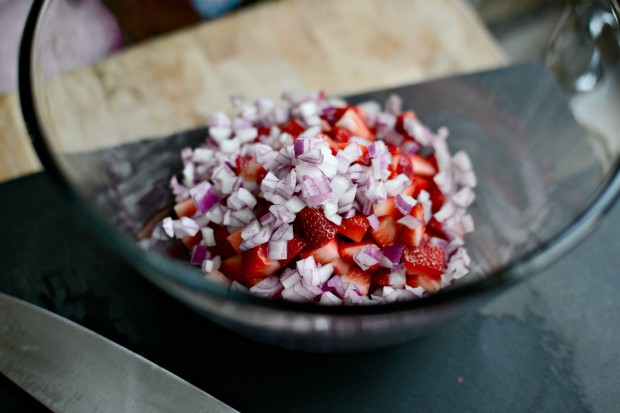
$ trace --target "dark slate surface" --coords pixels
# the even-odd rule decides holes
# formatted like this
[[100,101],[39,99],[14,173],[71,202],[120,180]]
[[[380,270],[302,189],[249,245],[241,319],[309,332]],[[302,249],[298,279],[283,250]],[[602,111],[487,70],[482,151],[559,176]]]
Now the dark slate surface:
[[[617,411],[620,401],[620,298],[620,239],[620,206],[616,206],[595,233],[568,256],[534,278],[503,295],[479,311],[415,341],[400,346],[367,353],[340,355],[309,355],[275,349],[243,339],[194,314],[145,281],[97,240],[61,198],[46,175],[39,174],[0,185],[0,261],[3,265],[0,281],[0,290],[42,306],[80,323],[157,363],[244,412],[375,412],[448,411],[471,412],[496,412]],[[0,411],[38,412],[44,409],[0,375]]]

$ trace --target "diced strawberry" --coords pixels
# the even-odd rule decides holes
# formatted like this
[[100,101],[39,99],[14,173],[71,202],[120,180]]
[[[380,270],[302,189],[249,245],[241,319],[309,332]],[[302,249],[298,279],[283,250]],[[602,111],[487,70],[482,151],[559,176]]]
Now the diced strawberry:
[[190,251],[183,243],[178,241],[173,242],[167,249],[166,252],[168,256],[179,259],[183,261],[189,261],[191,256]]
[[264,278],[252,278],[244,281],[243,284],[248,288],[250,288],[254,286],[260,282],[264,280]]
[[343,286],[346,286],[350,283],[354,284],[354,285],[360,293],[362,295],[367,295],[370,287],[371,278],[370,274],[360,269],[361,268],[351,267],[347,273],[340,275],[342,282]]
[[413,168],[410,156],[406,154],[398,153],[392,153],[392,163],[389,167],[390,173],[391,171],[390,179],[400,174],[404,174],[409,177],[413,175]]
[[313,256],[316,262],[322,264],[326,264],[338,258],[339,258],[338,243],[334,238],[323,245],[319,247],[311,248],[306,247],[306,250],[301,251],[300,256],[304,259]]
[[445,269],[446,265],[446,259],[444,250],[438,247],[431,247],[425,246],[423,247],[406,247],[403,254],[403,259],[408,275],[411,276],[427,277],[433,280],[439,280]]
[[[406,134],[405,130],[404,129],[404,120],[407,119],[414,119],[416,116],[414,112],[412,111],[406,111],[396,116],[398,117],[396,119],[395,130],[398,132],[402,134]],[[411,137],[414,138],[416,137]]]
[[214,230],[215,246],[209,248],[213,255],[220,255],[224,259],[234,256],[238,254],[227,239],[230,234],[225,228],[215,225],[211,225]]
[[174,210],[178,218],[185,217],[192,217],[196,213],[197,209],[196,205],[191,197],[187,199],[178,203],[174,206]]
[[348,272],[351,267],[351,263],[344,260],[345,259],[339,258],[337,258],[329,262],[333,265],[335,274],[341,275],[347,272]]
[[182,238],[182,241],[187,247],[191,248],[198,244],[202,239],[202,233],[199,231],[195,236]]
[[361,151],[361,153],[360,157],[356,160],[353,162],[366,166],[371,166],[372,160],[368,152],[368,148],[367,147],[362,145],[358,145]]
[[412,185],[408,188],[412,188],[413,192],[409,195],[415,198],[419,195],[420,191],[424,190],[428,191],[430,185],[429,182],[433,179],[429,179],[417,176],[413,176],[412,179]]
[[237,156],[235,163],[235,174],[240,175],[243,170],[249,163],[253,158],[250,156]]
[[271,127],[259,127],[258,130],[258,137],[265,136],[269,136],[271,132]]
[[426,228],[429,234],[433,236],[447,240],[448,238],[446,234],[443,229],[443,225],[434,217],[432,217],[429,221]]
[[389,216],[393,216],[397,210],[395,201],[395,197],[388,197],[384,202],[373,205],[373,210],[374,214],[378,217]]
[[410,214],[420,221],[423,224],[414,229],[403,226],[400,232],[399,236],[399,240],[410,246],[416,246],[420,245],[423,236],[425,232],[425,228],[424,221],[425,223],[423,207],[422,203],[417,203],[411,210]]
[[268,244],[264,243],[243,253],[242,266],[242,273],[243,279],[248,280],[254,278],[265,278],[275,273],[281,266],[277,260],[270,260],[268,257]]
[[356,242],[352,243],[346,242],[339,242],[339,253],[340,257],[346,261],[352,262],[355,255],[362,249],[367,246],[376,246],[375,242]]
[[409,156],[410,157],[414,174],[420,176],[425,176],[432,177],[437,173],[437,169],[433,165],[431,161],[424,157],[418,154],[414,154]]
[[432,212],[434,213],[440,210],[443,205],[445,201],[445,198],[443,193],[432,179],[429,179],[429,186],[427,190],[430,196],[430,200],[432,204],[431,207]]
[[282,132],[290,133],[288,134],[292,135],[292,136],[295,141],[299,135],[306,130],[305,129],[305,128],[295,120],[292,120],[287,126],[282,129]]
[[368,140],[374,141],[375,139],[374,135],[372,134],[362,118],[357,111],[352,108],[345,111],[337,122],[336,122],[335,126],[349,130],[354,136],[361,137]]
[[338,229],[338,233],[343,235],[354,241],[358,242],[362,240],[364,236],[370,225],[366,217],[359,215],[350,218],[344,219]]
[[256,173],[256,181],[259,186],[260,186],[263,180],[268,173],[268,172],[262,165]]
[[[262,174],[265,169],[263,166],[258,163],[251,157],[250,160],[242,162],[244,163],[240,170],[237,174],[242,177],[249,181],[258,181],[258,177]],[[238,157],[237,160],[247,158],[248,157]]]
[[382,247],[393,245],[397,239],[398,233],[395,221],[393,217],[389,215],[379,217],[380,226],[376,230],[372,228],[370,230],[371,234],[378,244]]
[[239,228],[234,232],[227,237],[227,240],[236,252],[236,253],[241,254],[242,252],[239,247],[241,243],[243,240],[241,236],[242,228]]
[[280,264],[284,266],[299,254],[303,249],[306,245],[306,241],[302,238],[296,235],[293,239],[287,242],[287,258],[283,260],[279,260]]
[[333,240],[338,230],[338,226],[337,226],[326,218],[322,210],[310,207],[306,207],[299,212],[304,235],[304,236],[310,249],[314,249],[325,244],[328,240]]
[[222,260],[222,262],[219,271],[223,273],[227,277],[232,280],[241,281],[243,277],[242,276],[242,255],[236,255]]
[[354,135],[348,130],[343,128],[337,127],[332,128],[332,129],[330,134],[334,140],[338,143],[348,143],[349,139]]
[[373,283],[379,286],[389,286],[390,284],[389,276],[390,274],[390,270],[385,268],[380,268],[379,270],[372,275],[372,279]]

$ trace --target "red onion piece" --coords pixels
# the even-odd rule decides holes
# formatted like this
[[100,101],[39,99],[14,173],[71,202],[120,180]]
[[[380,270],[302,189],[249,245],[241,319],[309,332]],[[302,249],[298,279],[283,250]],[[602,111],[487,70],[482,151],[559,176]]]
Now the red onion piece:
[[331,199],[332,191],[331,185],[327,177],[323,176],[314,178],[305,174],[302,178],[302,199],[310,206],[317,206],[323,204]]
[[319,304],[324,305],[340,305],[342,304],[342,300],[335,295],[329,291],[326,291],[321,294],[321,296],[319,300]]
[[405,247],[405,244],[395,244],[397,245],[388,246],[384,248],[382,253],[384,257],[388,259],[392,263],[395,265],[399,264],[402,256],[402,253]]
[[268,245],[268,258],[272,260],[283,260],[287,258],[287,249],[288,241],[284,240],[278,240],[274,241],[270,241]]
[[377,246],[368,245],[359,250],[354,256],[353,259],[362,270],[366,270],[376,264],[378,264],[380,259],[382,255],[380,250]]
[[207,256],[207,247],[203,245],[199,244],[195,246],[194,245],[192,252],[190,262],[193,264],[197,265],[201,265],[206,258]]
[[424,224],[421,221],[414,217],[410,215],[405,215],[396,222],[410,229],[414,229],[418,228]]
[[395,197],[395,203],[398,210],[404,215],[408,215],[413,207],[416,203],[416,201],[413,197],[406,195],[402,195],[400,194]]

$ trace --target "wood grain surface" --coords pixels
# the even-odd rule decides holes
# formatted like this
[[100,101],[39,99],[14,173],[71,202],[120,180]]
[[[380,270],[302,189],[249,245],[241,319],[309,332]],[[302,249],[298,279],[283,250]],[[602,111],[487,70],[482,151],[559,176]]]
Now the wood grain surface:
[[[154,138],[176,131],[202,125],[211,111],[229,107],[228,99],[231,94],[240,93],[250,99],[260,96],[278,98],[283,91],[305,92],[321,89],[331,94],[345,94],[406,84],[457,73],[468,72],[504,65],[508,59],[464,0],[278,0],[263,3],[231,14],[226,17],[145,42],[125,50],[94,65],[63,74],[44,86],[44,99],[49,115],[44,125],[57,150],[69,152],[83,151],[146,138]],[[35,171],[41,167],[31,148],[20,118],[17,97],[13,94],[0,98],[0,181]]]

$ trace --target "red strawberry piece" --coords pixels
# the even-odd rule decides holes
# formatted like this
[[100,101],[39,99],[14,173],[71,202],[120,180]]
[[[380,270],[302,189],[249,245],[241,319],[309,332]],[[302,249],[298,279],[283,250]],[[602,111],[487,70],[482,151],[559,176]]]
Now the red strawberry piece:
[[258,128],[258,135],[259,137],[264,136],[269,136],[271,132],[271,127],[262,127]]
[[437,172],[437,170],[431,161],[424,157],[418,154],[414,154],[409,156],[410,157],[414,174],[420,176],[426,176],[430,177],[434,176]]
[[313,256],[316,262],[322,264],[327,264],[336,259],[339,258],[338,243],[334,238],[323,245],[319,247],[311,248],[313,247],[308,247],[300,253],[300,257],[304,259],[310,257],[308,256]]
[[[395,126],[395,130],[400,133],[406,135],[406,133],[404,129],[404,120],[407,119],[414,119],[416,116],[414,112],[412,111],[406,111],[396,116],[397,117]],[[414,138],[415,140],[415,137],[411,137]]]
[[378,244],[382,247],[393,245],[397,239],[398,233],[395,221],[392,216],[387,215],[379,218],[380,226],[376,230],[372,228],[370,230],[371,234]]
[[334,126],[346,129],[356,136],[369,140],[374,141],[375,139],[374,135],[371,132],[358,112],[355,109],[351,108],[345,111],[340,118]]
[[339,233],[354,241],[358,242],[362,240],[364,236],[370,225],[366,217],[359,215],[350,218],[344,219],[338,229],[338,233]]
[[197,209],[196,205],[191,197],[187,199],[178,203],[174,206],[174,210],[178,218],[185,217],[192,217],[196,213]]
[[371,276],[368,272],[363,271],[359,268],[351,267],[347,273],[340,275],[342,283],[345,288],[350,282],[354,285],[360,293],[362,295],[367,295],[370,287],[371,280]]
[[424,177],[412,176],[414,177],[409,177],[411,178],[413,182],[411,186],[409,187],[414,191],[409,195],[414,197],[415,198],[419,195],[420,191],[424,190],[428,191],[428,190],[430,186],[430,181],[432,181],[432,179],[422,178]]
[[366,246],[376,246],[375,242],[358,242],[354,243],[342,242],[339,245],[339,253],[340,257],[346,261],[352,262],[354,259],[355,254],[356,254]]
[[292,136],[294,140],[303,132],[305,131],[305,128],[295,120],[292,120],[287,126],[282,129],[282,132],[290,133],[288,134],[292,135]]
[[442,192],[437,185],[432,179],[429,179],[429,184],[428,191],[430,195],[430,200],[432,204],[431,207],[432,212],[434,213],[440,210],[443,205],[445,201],[445,198]]
[[215,255],[220,255],[224,259],[234,256],[238,254],[236,250],[231,245],[227,238],[230,234],[225,228],[215,225],[211,225],[214,230],[214,236],[216,245],[208,249]]
[[[242,165],[241,169],[236,173],[244,178],[249,181],[257,181],[259,176],[264,172],[264,167],[258,163],[252,158],[247,161],[241,161]],[[239,166],[239,159],[244,159],[248,157],[239,157],[237,158]]]
[[242,266],[242,273],[243,279],[248,280],[254,278],[265,278],[275,273],[281,266],[277,260],[270,260],[268,257],[268,244],[264,243],[243,253]]
[[376,216],[379,217],[391,215],[393,216],[397,210],[394,197],[388,197],[385,201],[373,205],[373,211]]
[[432,236],[440,238],[447,240],[448,238],[446,233],[444,232],[442,223],[438,221],[435,217],[432,217],[429,221],[426,228],[429,234]]
[[[330,135],[336,143],[341,144],[346,144],[353,135],[349,130],[343,128],[337,127],[333,127],[330,132]],[[342,145],[339,149],[343,149]]]
[[372,275],[372,279],[373,283],[379,286],[389,286],[390,284],[389,276],[390,274],[390,270],[385,268],[380,268],[379,270]]
[[287,258],[284,260],[279,260],[280,264],[284,266],[299,254],[303,249],[306,245],[306,241],[302,238],[298,236],[296,236],[287,242]]
[[177,240],[170,245],[167,249],[166,252],[168,256],[179,259],[183,261],[189,261],[191,257],[191,251],[187,247],[187,246]]
[[305,240],[306,239],[308,248],[313,249],[324,245],[328,241],[334,239],[335,236],[338,230],[338,226],[337,226],[326,218],[322,210],[310,207],[306,207],[299,212]]
[[399,240],[410,246],[417,246],[421,243],[423,236],[425,232],[425,228],[424,221],[425,223],[423,207],[422,203],[417,203],[411,210],[410,214],[420,221],[423,224],[413,230],[403,225],[399,235]]
[[242,255],[236,255],[222,260],[222,262],[219,271],[223,273],[227,277],[232,280],[241,281],[243,277],[242,276]]
[[243,240],[241,236],[242,230],[242,228],[240,228],[234,232],[227,237],[227,240],[229,243],[238,254],[241,254],[242,252],[239,247],[241,243]]
[[252,156],[237,156],[235,164],[236,168],[235,169],[235,173],[238,175],[242,174],[241,173],[247,166],[252,160]]
[[332,126],[339,120],[349,107],[341,107],[339,108],[331,108],[327,110],[324,111],[321,117],[326,121]]
[[337,258],[329,262],[333,265],[335,274],[341,275],[347,272],[348,272],[351,267],[351,263],[348,262],[341,258]]
[[184,243],[187,247],[191,248],[198,244],[202,239],[202,234],[200,231],[195,235],[190,237],[186,237],[182,239],[183,245]]
[[422,246],[424,247],[406,247],[403,254],[403,258],[408,276],[414,276],[425,277],[435,281],[439,280],[445,269],[446,265],[446,259],[444,250],[438,247]]

